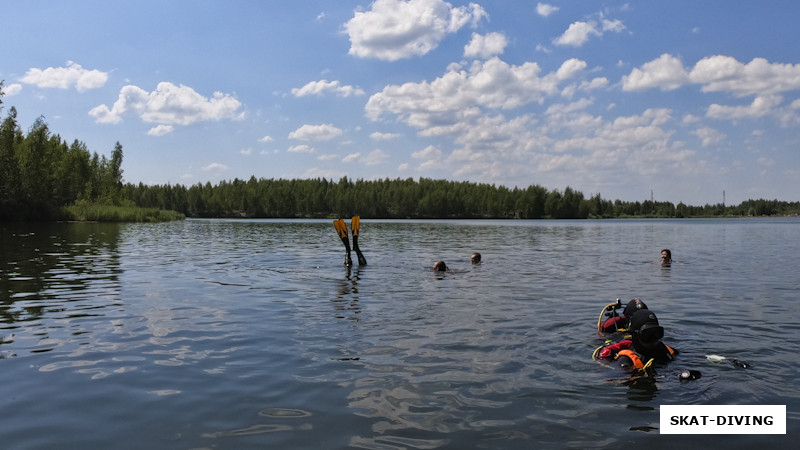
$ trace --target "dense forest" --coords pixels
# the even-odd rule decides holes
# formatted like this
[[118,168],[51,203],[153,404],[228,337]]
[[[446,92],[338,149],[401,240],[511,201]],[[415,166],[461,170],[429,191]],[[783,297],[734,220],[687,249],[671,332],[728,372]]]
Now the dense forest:
[[[609,201],[596,194],[587,198],[580,192],[567,187],[562,192],[535,185],[524,188],[511,188],[480,183],[425,179],[352,180],[345,177],[338,180],[316,179],[291,180],[255,178],[191,185],[151,185],[124,183],[122,176],[123,147],[118,141],[108,157],[89,151],[84,143],[76,140],[69,144],[57,134],[52,134],[43,118],[37,119],[26,134],[18,126],[16,109],[12,106],[0,127],[0,220],[51,220],[65,218],[64,208],[92,204],[172,210],[190,217],[322,218],[360,216],[372,218],[435,218],[566,219],[644,217],[704,217],[796,215],[800,212],[800,203],[774,200],[750,200],[734,206],[720,204],[699,206],[648,201],[638,202]],[[0,82],[0,108],[2,108],[2,82]]]
[[208,183],[189,186],[125,184],[122,195],[141,206],[175,210],[191,217],[320,218],[360,216],[372,218],[427,218],[570,219],[648,217],[671,218],[792,215],[800,214],[800,202],[789,203],[775,200],[750,200],[734,206],[720,204],[699,206],[648,201],[630,202],[604,200],[597,194],[585,199],[583,194],[568,187],[564,191],[552,190],[536,185],[524,189],[466,182],[426,179],[351,180],[345,177],[337,181],[322,179],[291,180],[277,179],[258,179],[252,177],[247,181],[236,179],[213,185]]
[[[117,143],[109,159],[96,153],[91,154],[84,143],[77,140],[68,145],[59,135],[51,133],[43,117],[37,118],[26,135],[17,124],[17,110],[12,106],[0,126],[0,219],[30,220],[58,218],[62,207],[82,202],[120,205],[126,202],[122,195],[122,146]],[[0,82],[0,106],[2,103],[2,82]]]

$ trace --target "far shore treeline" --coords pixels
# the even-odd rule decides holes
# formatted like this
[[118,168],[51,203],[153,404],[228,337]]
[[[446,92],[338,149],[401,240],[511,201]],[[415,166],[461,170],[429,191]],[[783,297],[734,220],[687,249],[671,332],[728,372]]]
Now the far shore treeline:
[[[5,119],[0,124],[0,221],[23,221],[44,220],[159,221],[183,219],[183,215],[177,212],[141,207],[123,195],[122,168],[123,152],[121,144],[117,142],[109,159],[96,153],[91,154],[84,143],[76,140],[69,146],[58,134],[53,135],[42,117],[37,118],[26,135],[18,126],[16,109],[11,106]],[[3,84],[0,80],[0,110],[2,105]]]
[[[76,220],[155,221],[180,219],[184,217],[321,218],[360,216],[369,218],[526,219],[564,219],[650,217],[668,218],[797,215],[800,210],[800,203],[774,200],[749,200],[737,205],[715,205],[693,206],[680,203],[644,201],[640,202],[609,201],[596,194],[587,198],[580,192],[567,187],[561,191],[534,185],[524,188],[510,188],[481,183],[449,181],[420,178],[366,180],[343,177],[337,181],[324,179],[258,179],[223,181],[217,184],[173,185],[151,185],[124,183],[122,176],[123,148],[118,141],[108,157],[89,152],[85,143],[76,140],[69,144],[56,134],[52,134],[43,118],[36,119],[27,134],[18,127],[16,108],[12,107],[0,126],[0,220]],[[2,100],[2,82],[0,82],[0,104]]]
[[349,217],[355,215],[372,218],[411,219],[568,219],[645,217],[664,218],[796,215],[800,212],[800,203],[771,200],[750,200],[734,207],[720,204],[699,206],[648,201],[630,202],[603,200],[598,193],[587,199],[583,194],[568,187],[562,191],[552,190],[536,185],[524,189],[473,183],[421,178],[413,179],[351,180],[345,176],[337,181],[323,179],[283,180],[252,177],[248,180],[223,181],[215,185],[208,183],[189,186],[126,184],[122,194],[141,206],[179,211],[188,217],[315,218]]

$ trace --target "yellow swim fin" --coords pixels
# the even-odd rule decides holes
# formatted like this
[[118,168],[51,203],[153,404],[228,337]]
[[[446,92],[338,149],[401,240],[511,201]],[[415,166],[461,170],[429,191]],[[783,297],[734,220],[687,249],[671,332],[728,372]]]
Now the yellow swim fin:
[[343,239],[347,238],[347,228],[345,222],[341,219],[337,219],[339,220],[334,220],[333,223],[339,236]]
[[346,251],[346,255],[344,264],[348,266],[352,266],[351,250],[348,238],[347,227],[345,222],[343,219],[333,220],[333,222],[337,232],[341,239],[345,247]]
[[353,249],[356,251],[359,263],[359,265],[366,265],[367,262],[358,245],[358,239],[360,228],[360,216],[354,216],[351,220],[351,228],[353,236]]

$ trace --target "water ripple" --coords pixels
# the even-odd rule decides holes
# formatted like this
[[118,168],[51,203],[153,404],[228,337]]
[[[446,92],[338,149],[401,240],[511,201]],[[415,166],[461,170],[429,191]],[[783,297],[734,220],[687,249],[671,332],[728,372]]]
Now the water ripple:
[[[786,221],[513,221],[362,221],[362,246],[371,264],[363,267],[342,267],[343,248],[329,221],[190,221],[164,224],[36,224],[23,231],[3,227],[0,272],[0,362],[7,377],[0,394],[15,413],[0,428],[9,446],[99,448],[128,441],[149,447],[311,447],[324,442],[332,448],[599,447],[652,444],[661,404],[787,404],[796,410],[800,397],[793,388],[800,379],[797,276],[800,227]],[[620,374],[591,360],[590,354],[601,342],[593,331],[599,308],[617,298],[641,297],[656,311],[666,330],[665,341],[682,352],[649,383],[622,383]],[[702,370],[702,379],[681,384],[674,373],[683,367]],[[662,247],[671,246],[677,262],[668,268],[654,262]],[[435,259],[445,259],[452,270],[438,277],[429,268]],[[481,266],[470,265],[468,255],[477,250],[484,254]],[[712,364],[705,354],[725,355],[727,363]],[[719,442],[699,436],[693,444],[710,447]],[[789,432],[800,430],[797,415],[790,414]],[[728,363],[733,357],[749,363],[747,370]],[[680,444],[687,441],[661,436],[659,443]]]

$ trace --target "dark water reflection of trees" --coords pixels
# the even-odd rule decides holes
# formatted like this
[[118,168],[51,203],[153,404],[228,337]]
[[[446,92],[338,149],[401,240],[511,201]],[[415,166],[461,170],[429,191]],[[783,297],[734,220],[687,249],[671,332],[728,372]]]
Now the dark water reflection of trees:
[[48,311],[62,309],[65,302],[75,301],[90,295],[93,283],[102,283],[108,293],[108,283],[118,283],[118,277],[121,272],[118,249],[121,224],[76,223],[72,224],[6,224],[0,230],[0,320],[4,329],[13,329],[15,323],[38,319],[45,315]]

